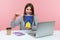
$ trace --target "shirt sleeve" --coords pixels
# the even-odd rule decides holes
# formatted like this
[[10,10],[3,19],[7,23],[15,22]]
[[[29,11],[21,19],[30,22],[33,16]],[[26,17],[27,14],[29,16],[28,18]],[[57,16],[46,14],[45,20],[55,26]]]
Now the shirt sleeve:
[[15,26],[19,26],[21,22],[21,17],[19,16],[16,20],[12,20],[10,25],[13,29]]
[[35,15],[34,18],[34,25],[32,26],[32,30],[37,30],[38,19]]

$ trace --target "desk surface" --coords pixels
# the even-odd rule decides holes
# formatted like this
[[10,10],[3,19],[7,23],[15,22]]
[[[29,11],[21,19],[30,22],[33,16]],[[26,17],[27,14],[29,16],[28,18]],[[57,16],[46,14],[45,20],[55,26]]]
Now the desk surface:
[[[18,39],[23,40],[60,40],[60,30],[55,30],[53,35],[52,36],[48,36],[40,38],[35,38],[29,35],[23,31],[19,31],[19,30],[12,31],[12,33],[10,36],[6,35],[6,30],[2,30],[1,32],[0,30],[0,40],[20,40]],[[21,36],[17,36],[13,34],[13,32],[21,32],[25,34],[26,35]]]

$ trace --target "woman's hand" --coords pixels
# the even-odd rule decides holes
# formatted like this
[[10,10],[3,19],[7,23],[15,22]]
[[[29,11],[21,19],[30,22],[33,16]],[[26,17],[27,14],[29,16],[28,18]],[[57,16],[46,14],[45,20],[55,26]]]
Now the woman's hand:
[[20,17],[19,13],[16,13],[13,18],[13,20],[17,20],[16,19],[19,15]]

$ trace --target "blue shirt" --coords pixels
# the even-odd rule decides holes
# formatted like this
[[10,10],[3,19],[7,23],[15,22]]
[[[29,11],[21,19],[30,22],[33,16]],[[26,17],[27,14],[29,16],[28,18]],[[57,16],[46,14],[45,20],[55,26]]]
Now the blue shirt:
[[24,16],[25,20],[25,26],[27,22],[30,22],[31,25],[29,26],[32,26],[33,18],[33,16]]

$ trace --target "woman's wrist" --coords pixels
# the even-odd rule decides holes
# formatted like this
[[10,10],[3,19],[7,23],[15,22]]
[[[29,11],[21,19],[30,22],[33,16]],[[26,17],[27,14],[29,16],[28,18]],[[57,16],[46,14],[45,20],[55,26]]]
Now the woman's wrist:
[[13,20],[16,20],[16,17],[14,17]]

